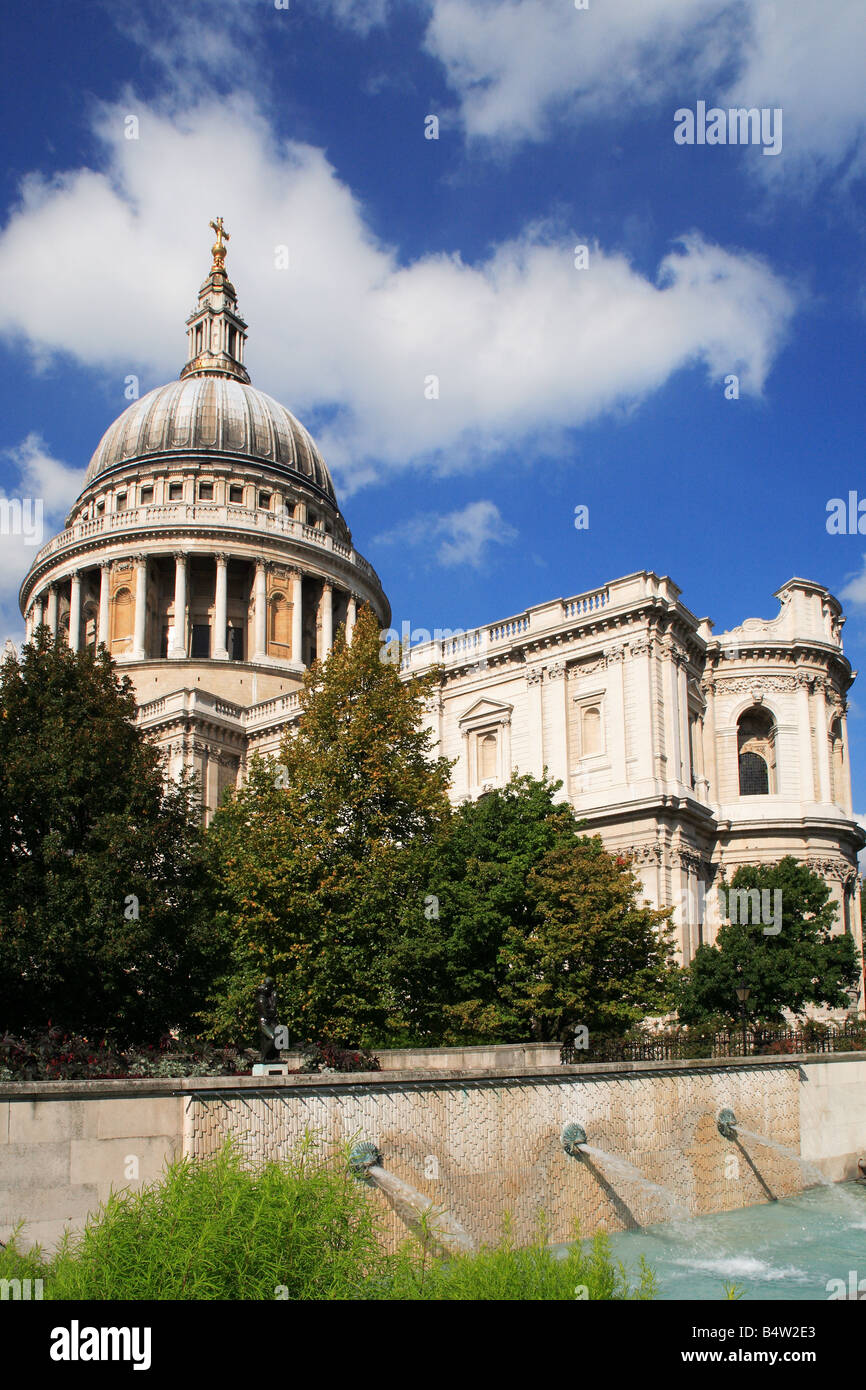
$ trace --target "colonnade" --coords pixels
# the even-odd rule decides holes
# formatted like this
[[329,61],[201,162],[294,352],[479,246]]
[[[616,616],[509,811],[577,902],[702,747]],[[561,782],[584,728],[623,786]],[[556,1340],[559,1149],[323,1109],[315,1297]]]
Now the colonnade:
[[[188,560],[208,557],[216,562],[212,604],[206,603],[204,609],[213,615],[212,639],[209,659],[230,660],[227,639],[229,616],[228,566],[231,558],[254,567],[251,615],[243,659],[259,662],[273,660],[268,633],[268,603],[275,601],[272,587],[269,595],[268,571],[271,566],[280,570],[281,599],[291,605],[290,642],[280,644],[290,649],[290,658],[284,651],[279,655],[295,664],[304,664],[304,578],[321,586],[316,613],[316,656],[323,659],[332,649],[334,632],[335,585],[325,576],[304,573],[292,566],[244,556],[233,557],[222,552],[202,557],[174,551],[173,619],[170,626],[166,659],[185,659],[191,655],[191,613]],[[112,566],[124,565],[124,571],[134,569],[134,613],[130,649],[117,653],[133,660],[148,660],[147,640],[149,565],[161,555],[138,555],[126,561],[103,561],[52,580],[34,595],[26,613],[26,633],[28,641],[42,622],[56,635],[60,627],[61,597],[68,606],[68,645],[73,652],[81,649],[85,594],[91,606],[95,598],[94,571],[98,567],[98,620],[90,645],[104,645],[112,651]],[[346,633],[350,641],[357,617],[358,594],[351,590],[337,590],[345,604]]]

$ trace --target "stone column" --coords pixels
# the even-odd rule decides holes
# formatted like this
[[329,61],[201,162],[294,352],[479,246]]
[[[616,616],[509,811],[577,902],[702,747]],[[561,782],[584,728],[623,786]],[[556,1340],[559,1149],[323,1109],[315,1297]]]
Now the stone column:
[[44,622],[44,606],[42,597],[40,596],[34,600],[33,607],[33,632]]
[[544,756],[553,779],[563,781],[563,789],[558,794],[558,799],[564,799],[569,790],[568,738],[568,711],[567,707],[568,691],[565,661],[560,658],[550,663],[546,668],[546,674],[542,684],[542,701],[544,713]]
[[[542,678],[542,669],[538,665],[526,671],[526,702],[528,729],[530,766],[531,774],[539,779],[542,777],[545,759],[544,750],[544,720]],[[567,788],[571,791],[570,781]]]
[[357,597],[354,593],[350,593],[347,606],[346,627],[346,640],[348,645],[351,645],[352,636],[357,619]]
[[254,647],[253,660],[259,661],[265,658],[267,654],[266,593],[266,569],[264,560],[256,560],[254,599]]
[[829,734],[826,693],[822,685],[817,683],[815,693],[815,706],[816,716],[815,725],[820,801],[824,804],[829,804],[832,800],[831,793]]
[[848,736],[846,711],[847,707],[843,706],[843,712],[841,716],[840,723],[842,738],[843,755],[842,762],[842,780],[843,786],[840,800],[848,816],[851,817],[853,813],[851,775],[850,770]]
[[332,584],[327,581],[323,584],[321,613],[322,633],[322,655],[325,659],[332,649],[333,641],[333,593]]
[[299,664],[303,664],[302,642],[303,638],[303,579],[299,570],[291,570],[292,618],[292,662]]
[[678,689],[678,675],[674,651],[671,646],[663,646],[662,653],[664,700],[665,750],[667,755],[666,768],[666,781],[682,782],[682,771],[680,737],[680,703]]
[[[804,676],[797,690],[797,726],[798,738],[797,742],[800,765],[800,783],[802,800],[810,802],[817,800],[812,755],[810,699],[809,688],[810,679]],[[776,786],[779,787],[780,764],[777,750]]]
[[109,595],[110,573],[110,562],[106,561],[100,564],[100,597],[97,645],[103,645],[107,648],[109,644]]
[[704,761],[702,767],[708,783],[707,800],[717,802],[721,799],[719,789],[717,761],[715,718],[715,684],[711,680],[706,686],[706,707],[704,728],[706,739],[706,743],[704,747]]
[[227,626],[227,555],[218,553],[215,558],[216,562],[215,596],[214,601],[214,626],[213,655],[214,659],[227,660],[229,655],[226,644]]
[[134,627],[132,654],[133,660],[143,660],[146,656],[146,613],[147,591],[147,560],[145,556],[136,557],[136,581]]
[[169,657],[173,659],[184,659],[187,654],[187,587],[186,554],[177,551],[174,556],[176,568],[175,581],[173,639]]
[[464,792],[467,797],[471,796],[473,790],[474,776],[474,770],[472,766],[472,754],[473,742],[470,738],[469,730],[461,730],[463,749],[463,764],[465,772],[464,787]]
[[53,635],[56,635],[58,626],[58,591],[55,583],[50,583],[48,591],[47,623]]
[[81,589],[81,577],[80,572],[76,571],[71,575],[70,584],[69,639],[69,648],[74,652],[78,652],[80,648]]
[[693,770],[689,752],[689,719],[688,680],[685,659],[678,668],[678,689],[680,708],[681,781],[689,789],[692,785]]

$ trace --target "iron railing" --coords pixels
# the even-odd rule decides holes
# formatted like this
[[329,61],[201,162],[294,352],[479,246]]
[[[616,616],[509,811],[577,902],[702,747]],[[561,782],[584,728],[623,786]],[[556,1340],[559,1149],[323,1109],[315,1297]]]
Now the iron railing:
[[748,1028],[703,1034],[667,1033],[649,1034],[641,1038],[591,1037],[586,1048],[567,1044],[560,1049],[561,1064],[607,1061],[658,1061],[749,1056],[787,1055],[844,1052],[866,1050],[866,1024],[799,1030]]

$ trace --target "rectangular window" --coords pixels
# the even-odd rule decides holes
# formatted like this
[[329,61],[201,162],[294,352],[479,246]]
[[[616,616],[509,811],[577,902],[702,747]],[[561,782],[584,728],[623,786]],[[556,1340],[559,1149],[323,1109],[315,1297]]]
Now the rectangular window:
[[230,485],[229,490],[229,503],[236,505],[243,505],[243,487],[240,485]]
[[117,494],[115,506],[116,511],[120,512],[126,510],[127,498],[127,493]]
[[209,482],[200,482],[198,492],[199,500],[213,500],[213,484]]
[[259,495],[258,505],[260,509],[269,510],[271,505],[271,494],[266,492],[260,492]]
[[152,503],[154,498],[154,490],[153,486],[142,486],[140,494],[140,499],[141,505],[146,505]]
[[179,482],[174,482],[169,484],[169,501],[178,501],[182,500],[183,492],[183,484]]
[[242,661],[244,657],[243,629],[239,627],[227,627],[226,644],[230,660]]
[[210,624],[192,624],[192,642],[191,657],[196,658],[208,658],[210,654]]

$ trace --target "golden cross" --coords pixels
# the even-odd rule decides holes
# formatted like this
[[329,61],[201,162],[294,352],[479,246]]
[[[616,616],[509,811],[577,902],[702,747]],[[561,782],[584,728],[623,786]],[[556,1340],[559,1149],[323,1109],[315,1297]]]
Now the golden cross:
[[224,230],[223,217],[219,217],[210,221],[209,226],[215,231],[217,240],[212,248],[214,263],[214,268],[223,268],[226,254],[226,248],[225,244],[230,238],[230,234]]

